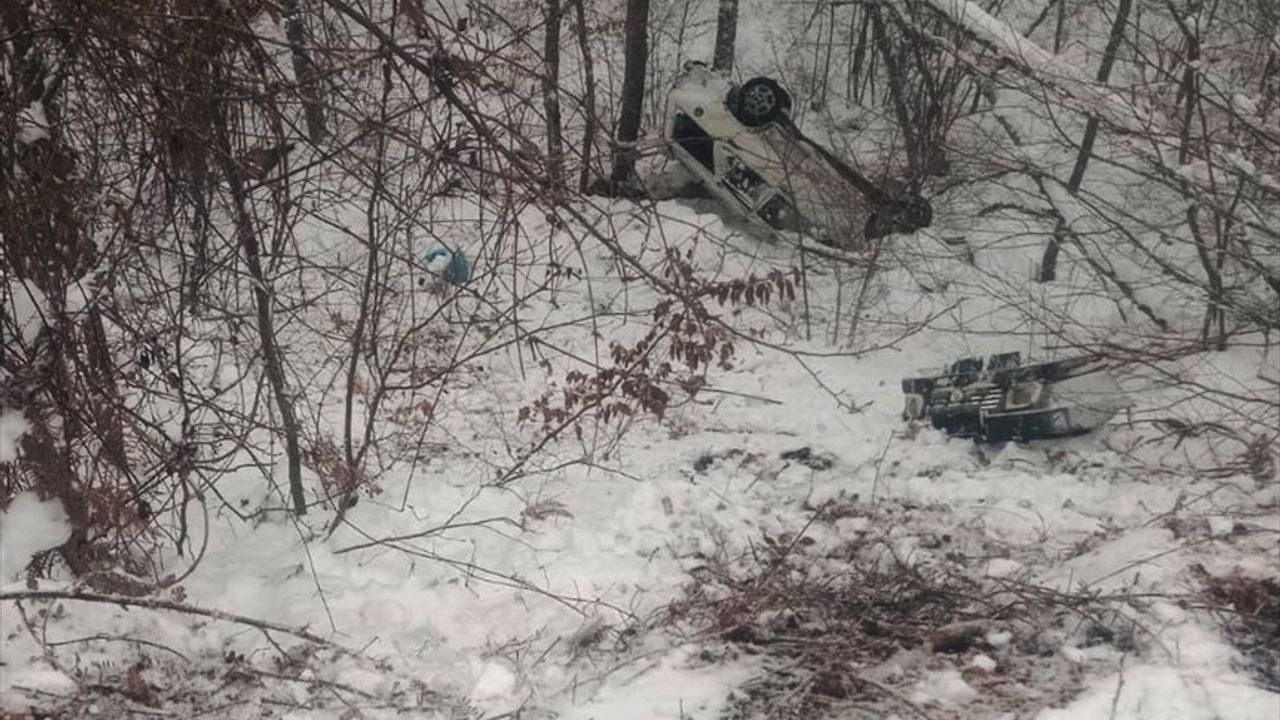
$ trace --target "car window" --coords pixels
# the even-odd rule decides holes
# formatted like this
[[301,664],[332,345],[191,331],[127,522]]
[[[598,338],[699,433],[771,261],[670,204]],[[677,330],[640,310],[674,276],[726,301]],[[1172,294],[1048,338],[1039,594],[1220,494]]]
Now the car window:
[[713,142],[711,136],[704,130],[690,117],[684,113],[678,113],[674,120],[672,130],[672,140],[677,143],[695,159],[709,170],[714,171],[714,161]]

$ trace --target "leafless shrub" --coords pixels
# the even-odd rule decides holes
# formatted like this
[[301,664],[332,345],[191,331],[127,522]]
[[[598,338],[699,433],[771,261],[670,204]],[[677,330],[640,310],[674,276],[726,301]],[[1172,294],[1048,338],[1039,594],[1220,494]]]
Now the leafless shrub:
[[1262,687],[1275,692],[1280,690],[1280,584],[1275,577],[1257,577],[1237,570],[1229,574],[1216,576],[1210,574],[1202,567],[1196,567],[1197,573],[1204,585],[1203,593],[1207,602],[1220,608],[1229,609],[1232,613],[1223,618],[1223,633],[1233,646],[1242,653],[1250,673]]
[[[1082,646],[1108,644],[1125,653],[1145,644],[1148,635],[1125,608],[1142,606],[1153,598],[1089,592],[1069,593],[975,573],[968,552],[982,545],[966,528],[946,523],[945,511],[883,501],[870,506],[852,498],[831,501],[812,510],[810,522],[794,531],[763,536],[743,550],[734,550],[732,540],[722,537],[698,557],[684,596],[669,605],[662,620],[674,631],[702,642],[707,657],[757,656],[765,670],[732,693],[722,718],[877,717],[893,711],[903,716],[952,717],[951,711],[911,701],[918,675],[901,673],[903,667],[956,668],[966,682],[981,694],[984,706],[1011,712],[1029,712],[1079,688],[1059,650],[1063,640]],[[931,518],[923,524],[932,531],[920,539],[934,560],[907,559],[896,553],[889,528],[909,526],[912,518]],[[846,518],[860,518],[866,528],[834,546],[816,541],[810,529]],[[1033,698],[1010,689],[1020,683],[1034,683],[1043,688],[1056,681],[1058,688]],[[979,654],[998,659],[989,670],[974,666],[969,660]]]

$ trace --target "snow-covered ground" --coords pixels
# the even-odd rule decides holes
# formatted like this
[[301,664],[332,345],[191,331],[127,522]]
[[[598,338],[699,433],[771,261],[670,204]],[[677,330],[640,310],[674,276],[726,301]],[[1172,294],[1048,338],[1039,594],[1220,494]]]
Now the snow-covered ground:
[[[364,464],[370,480],[338,525],[315,462],[304,475],[314,510],[299,519],[284,510],[285,459],[277,440],[260,442],[261,456],[226,458],[187,518],[197,558],[164,549],[165,571],[183,577],[156,597],[103,602],[63,574],[28,576],[30,558],[68,537],[59,503],[22,492],[0,514],[0,714],[55,711],[66,717],[684,719],[787,717],[1012,720],[1270,720],[1280,715],[1278,652],[1265,623],[1280,601],[1280,480],[1275,447],[1250,448],[1215,432],[1180,432],[1179,418],[1239,422],[1238,397],[1274,426],[1277,358],[1270,338],[1245,337],[1226,352],[1170,352],[1166,363],[1125,367],[1118,377],[1134,405],[1100,432],[1069,440],[983,447],[902,422],[902,377],[965,356],[1016,350],[1045,360],[1115,340],[1182,348],[1197,335],[1204,299],[1169,293],[1155,270],[1117,252],[1113,264],[1172,327],[1162,335],[1067,252],[1057,284],[1034,283],[1044,228],[976,208],[1035,196],[1029,182],[952,188],[929,231],[889,239],[874,276],[751,235],[705,201],[630,202],[574,199],[554,224],[543,209],[501,208],[476,193],[430,201],[390,236],[382,323],[368,332],[386,345],[408,338],[403,380],[424,386],[387,399]],[[798,297],[756,306],[708,302],[735,348],[730,369],[714,368],[694,398],[673,385],[666,412],[592,421],[549,438],[537,414],[519,419],[543,394],[560,403],[570,370],[590,374],[611,364],[611,344],[631,345],[647,333],[664,295],[642,277],[663,278],[669,249],[684,257],[701,283],[805,268]],[[341,176],[324,181],[326,203],[299,230],[304,269],[280,277],[277,291],[300,308],[278,332],[310,442],[342,437],[351,327],[358,310],[367,188]],[[738,71],[776,73],[802,97],[811,83],[805,5],[743,0]],[[1055,132],[1007,92],[991,113],[957,126],[970,144],[955,164],[998,158],[1068,170],[1073,156],[1044,141]],[[207,397],[252,406],[258,365],[251,342],[236,344],[213,319],[191,319],[181,333],[198,351],[186,370]],[[651,81],[661,87],[687,58],[709,55],[714,3],[654,3],[654,31]],[[797,102],[798,123],[855,156],[880,138],[837,128],[884,120],[835,96],[820,110]],[[436,244],[467,252],[475,277],[443,314],[432,315],[454,289],[426,278],[422,256]],[[352,374],[354,426],[361,428],[375,381],[367,361]],[[0,406],[0,463],[13,459],[25,421]],[[43,300],[21,286],[11,310],[32,339]],[[621,47],[604,29],[594,38],[603,75]],[[1089,213],[1055,187],[1058,211],[1088,229]],[[163,401],[148,402],[158,427],[177,428],[181,416]],[[1153,204],[1147,188],[1116,183],[1139,214]],[[1027,146],[1011,147],[995,116],[1019,130]],[[125,312],[146,313],[124,287],[116,299]],[[992,38],[1020,47],[1002,25],[986,24]],[[660,123],[661,95],[655,94],[646,123]],[[1063,60],[1041,52],[1026,59],[1048,67]],[[584,116],[566,106],[566,127],[579,128]],[[599,28],[622,3],[602,3]],[[936,1],[955,15],[972,4]],[[582,70],[567,56],[564,77]]]
[[[833,578],[859,562],[954,573],[1010,610],[984,625],[985,640],[955,654],[908,646],[879,665],[846,668],[893,690],[850,697],[898,716],[989,718],[1273,718],[1280,696],[1259,687],[1204,605],[1198,573],[1274,574],[1280,485],[1242,475],[1209,478],[1150,469],[1119,446],[1121,429],[1066,441],[984,448],[902,423],[899,381],[906,371],[940,365],[957,353],[1006,347],[1000,336],[960,334],[943,322],[910,335],[900,325],[925,302],[908,267],[883,274],[855,346],[828,342],[834,318],[814,310],[805,342],[802,303],[722,311],[727,322],[780,348],[739,342],[732,370],[711,372],[709,388],[691,401],[675,402],[663,418],[641,417],[554,441],[515,475],[507,471],[537,429],[516,423],[517,410],[563,379],[567,358],[592,356],[595,344],[580,322],[541,337],[562,354],[543,364],[510,348],[484,356],[475,380],[452,387],[418,441],[427,453],[386,470],[331,537],[324,533],[329,513],[296,520],[273,510],[243,522],[215,504],[208,520],[209,546],[195,573],[169,592],[171,599],[314,632],[344,651],[233,622],[169,611],[65,600],[5,606],[0,696],[7,710],[67,704],[78,689],[105,713],[109,707],[197,708],[197,701],[224,703],[218,717],[352,717],[431,716],[468,712],[497,716],[621,719],[722,717],[735,690],[779,672],[769,652],[742,653],[716,629],[670,616],[713,566],[747,568],[760,544],[791,537],[792,559],[819,577]],[[593,297],[602,339],[637,338],[658,295],[620,277],[607,251],[587,250],[580,278],[562,285],[553,304],[537,297],[522,312],[544,326],[587,317]],[[726,232],[721,220],[683,203],[658,207],[667,245],[687,249],[699,270],[731,277],[796,262],[793,249]],[[57,504],[21,494],[0,518],[5,590],[23,590],[26,558],[66,536]],[[255,467],[218,481],[221,498],[246,512],[273,504]],[[662,244],[644,234],[632,207],[607,208],[623,246],[646,263],[658,263]],[[839,279],[833,267],[817,267],[809,282],[813,308],[828,307]],[[1021,617],[1010,598],[1019,592],[1056,594],[1057,600]],[[140,672],[149,690],[100,691],[127,667]],[[1255,368],[1261,359],[1240,349],[1203,361],[1230,368]],[[962,321],[984,326],[983,299],[972,297]],[[541,218],[526,218],[531,234],[548,233]],[[326,362],[302,353],[294,367]],[[64,581],[39,581],[39,589],[71,587]]]

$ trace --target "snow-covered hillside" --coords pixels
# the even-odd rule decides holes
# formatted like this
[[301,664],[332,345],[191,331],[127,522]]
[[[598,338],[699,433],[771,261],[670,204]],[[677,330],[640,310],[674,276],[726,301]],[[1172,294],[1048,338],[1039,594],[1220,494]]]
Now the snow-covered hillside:
[[[1280,714],[1280,384],[1280,353],[1267,323],[1265,211],[1266,166],[1235,175],[1239,224],[1190,241],[1186,208],[1230,196],[1215,173],[1175,161],[1176,133],[1102,136],[1088,180],[1069,187],[1082,111],[1114,99],[1125,113],[1142,103],[1091,81],[1113,11],[1072,2],[1082,27],[1060,54],[1023,52],[1026,64],[1070,87],[1039,86],[1025,74],[966,98],[947,143],[949,174],[922,183],[935,205],[934,225],[842,262],[752,229],[709,199],[623,199],[548,188],[532,178],[546,133],[537,72],[542,5],[404,2],[363,28],[355,4],[325,2],[324,40],[349,39],[336,70],[332,139],[303,143],[299,108],[290,107],[288,182],[223,163],[210,177],[212,205],[195,209],[196,180],[127,173],[82,207],[95,259],[50,296],[10,241],[5,264],[5,362],[0,363],[0,709],[3,717],[424,718],[615,720],[794,718],[965,720],[1270,720]],[[1072,439],[983,445],[902,419],[902,378],[964,358],[1013,351],[1044,360],[1094,353],[1108,357],[1129,405],[1100,431]],[[847,3],[741,2],[737,74],[772,73],[794,89],[797,123],[882,181],[907,165],[883,89],[858,100],[818,76],[854,66],[814,40],[859,35]],[[584,2],[586,33],[566,4],[560,91],[570,146],[596,111],[609,127],[621,86],[623,1]],[[86,519],[45,478],[37,436],[75,438],[76,427],[35,421],[73,381],[26,373],[65,347],[98,348],[112,356],[113,405],[128,419],[122,472],[99,394],[85,390],[76,419],[96,430],[55,450],[84,480]],[[716,3],[653,0],[642,181],[671,168],[659,149],[663,92],[684,60],[710,54]],[[304,515],[290,494],[290,450],[265,348],[276,348],[299,429]],[[245,55],[293,79],[288,30],[270,11],[245,24],[267,42]],[[1223,253],[1215,303],[1231,310],[1218,343],[1196,279],[1202,250]],[[1046,40],[1047,25],[1025,38],[983,14],[986,39],[1012,52]],[[65,136],[88,154],[92,111],[67,103]],[[64,559],[77,526],[103,530],[83,569]],[[445,277],[425,256],[438,247],[468,258],[468,277]],[[1053,283],[1036,278],[1057,223],[1065,245]],[[987,10],[1025,28],[1041,6],[1014,2]],[[955,55],[953,66],[998,67],[975,42]],[[1189,182],[1144,180],[1152,152]],[[119,126],[119,146],[146,148],[144,126]],[[1130,47],[1117,74],[1139,86],[1137,51]],[[263,238],[258,272],[245,259],[246,232]],[[583,102],[587,66],[601,84],[594,111]],[[111,97],[106,81],[74,91]],[[6,49],[6,84],[22,58]],[[932,3],[962,17],[970,3]],[[926,9],[888,2],[908,19]],[[429,37],[416,22],[455,29]],[[442,57],[459,81],[440,82]]]

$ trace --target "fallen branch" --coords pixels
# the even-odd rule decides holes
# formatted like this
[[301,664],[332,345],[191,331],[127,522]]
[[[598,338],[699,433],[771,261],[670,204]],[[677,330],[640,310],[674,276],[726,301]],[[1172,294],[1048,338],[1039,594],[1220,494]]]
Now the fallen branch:
[[44,591],[22,591],[0,592],[0,602],[13,602],[47,600],[65,600],[119,605],[126,610],[130,606],[154,610],[162,610],[210,618],[256,628],[265,634],[269,631],[284,633],[312,643],[332,648],[353,657],[361,657],[358,653],[298,627],[294,627],[275,622],[158,598],[142,598],[73,591],[48,590]]

